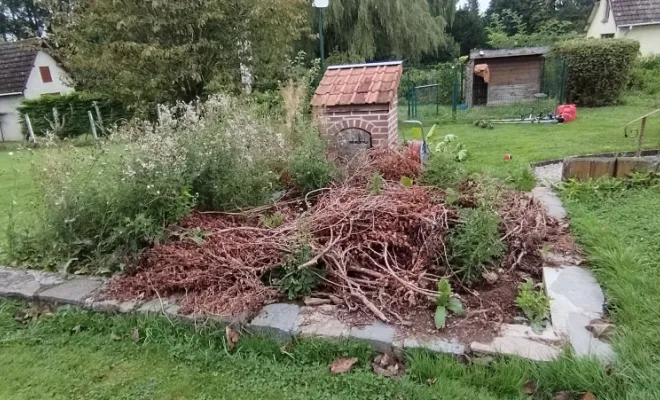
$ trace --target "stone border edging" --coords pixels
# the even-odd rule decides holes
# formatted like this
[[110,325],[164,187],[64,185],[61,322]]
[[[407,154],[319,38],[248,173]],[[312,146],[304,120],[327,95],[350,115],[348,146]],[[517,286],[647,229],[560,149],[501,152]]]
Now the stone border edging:
[[[635,151],[626,151],[622,152],[618,152],[596,153],[563,157],[563,158],[547,160],[537,162],[529,163],[530,168],[540,167],[563,162],[565,158],[573,157],[571,158],[612,157],[627,157],[636,156],[637,152]],[[641,154],[642,157],[649,156],[656,156],[660,155],[660,149],[648,149],[642,151]]]

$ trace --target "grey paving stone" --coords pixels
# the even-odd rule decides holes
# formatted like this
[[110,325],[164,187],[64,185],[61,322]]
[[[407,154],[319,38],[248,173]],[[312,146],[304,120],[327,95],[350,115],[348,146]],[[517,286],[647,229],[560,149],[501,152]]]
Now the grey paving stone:
[[137,312],[142,313],[159,313],[163,312],[165,308],[169,307],[171,304],[168,299],[158,299],[153,299],[148,301],[140,306],[137,310]]
[[380,321],[377,321],[369,325],[360,327],[351,327],[349,333],[349,338],[353,339],[366,341],[378,351],[388,351],[393,345],[394,339],[396,331],[394,327],[386,324]]
[[454,339],[448,341],[443,339],[423,337],[425,338],[406,337],[400,342],[395,343],[397,347],[402,347],[405,349],[412,349],[421,348],[436,352],[447,353],[458,355],[465,353],[465,346]]
[[535,332],[530,326],[519,324],[503,324],[500,329],[500,335],[504,337],[517,337],[526,338],[534,340],[540,340],[553,342],[557,342],[561,341],[561,337],[557,336],[552,327],[547,327],[541,332]]
[[10,269],[8,268],[0,267],[0,296],[7,297],[13,297],[32,298],[39,290],[41,286],[34,276],[24,271]]
[[586,327],[592,319],[586,315],[578,313],[571,313],[569,316],[568,329],[570,342],[577,355],[582,356],[594,356],[605,362],[610,362],[614,360],[615,354],[610,344],[593,337],[592,333],[587,330]]
[[67,304],[72,304],[81,306],[85,306],[84,301],[89,298],[102,286],[103,282],[99,280],[90,279],[88,278],[77,277],[75,278],[53,287],[37,294],[36,297],[41,300]]
[[531,193],[536,198],[543,204],[547,212],[550,216],[560,220],[566,219],[567,213],[560,199],[552,189],[546,187],[542,187],[538,186],[533,189]]
[[351,327],[336,318],[337,307],[333,305],[323,305],[316,307],[303,307],[297,321],[295,334],[302,336],[309,336],[322,337],[334,339],[348,338]]
[[508,336],[506,337],[497,337],[489,343],[472,342],[469,346],[473,352],[484,354],[500,354],[517,356],[537,361],[551,361],[558,357],[561,352],[561,348],[539,341],[533,340],[528,338]]
[[569,266],[564,266],[557,268],[543,267],[543,278],[547,293],[550,299],[551,318],[553,327],[558,334],[568,336],[569,314],[574,313],[580,313],[586,315],[592,319],[598,318],[603,314],[604,296],[602,290],[589,270],[581,267]]
[[294,333],[300,312],[300,307],[293,304],[278,303],[265,306],[253,320],[248,324],[248,329],[253,332],[268,335],[281,340],[289,340]]

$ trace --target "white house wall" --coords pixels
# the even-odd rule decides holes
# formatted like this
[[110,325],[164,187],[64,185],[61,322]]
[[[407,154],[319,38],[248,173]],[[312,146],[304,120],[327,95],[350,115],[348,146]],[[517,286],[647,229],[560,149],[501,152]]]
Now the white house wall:
[[648,56],[654,54],[660,54],[660,24],[654,24],[656,25],[633,26],[630,30],[626,27],[619,28],[616,37],[638,40],[640,43],[640,51],[643,56]]
[[616,27],[612,9],[607,21],[603,22],[605,16],[607,1],[603,0],[597,3],[597,10],[593,19],[587,31],[587,37],[600,38],[605,34],[614,34],[616,38],[624,38],[636,40],[640,43],[640,51],[643,56],[648,56],[654,54],[660,54],[660,24],[651,25],[635,26],[631,29],[628,27]]
[[[37,54],[34,65],[29,76],[24,94],[27,99],[32,99],[37,98],[43,94],[54,93],[64,94],[72,92],[74,90],[65,84],[65,80],[68,76],[65,70],[58,66],[56,61],[51,56],[41,50]],[[42,82],[41,74],[38,68],[42,66],[48,66],[52,77],[52,82],[46,83]]]
[[613,12],[614,11],[610,10],[610,14],[608,19],[606,22],[602,22],[605,17],[606,8],[607,0],[603,0],[598,3],[598,8],[594,17],[588,29],[587,34],[588,37],[601,38],[601,35],[606,34],[616,34],[616,26],[614,21]]
[[13,96],[0,96],[0,128],[3,136],[0,140],[9,141],[19,141],[23,139],[17,108],[23,98],[21,95],[15,95]]

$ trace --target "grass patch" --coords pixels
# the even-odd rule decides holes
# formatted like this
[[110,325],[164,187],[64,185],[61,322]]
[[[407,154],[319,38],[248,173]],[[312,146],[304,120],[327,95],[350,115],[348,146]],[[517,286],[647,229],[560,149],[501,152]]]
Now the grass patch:
[[605,291],[609,309],[617,330],[613,345],[620,358],[617,370],[628,385],[628,398],[660,398],[660,338],[657,333],[657,328],[660,324],[660,316],[657,305],[660,300],[660,242],[656,239],[660,228],[660,187],[653,187],[645,189],[623,190],[605,195],[595,192],[590,195],[583,194],[577,199],[567,200],[567,207],[571,215],[575,232],[589,255],[591,265]]
[[[492,130],[481,129],[466,121],[442,125],[436,128],[435,137],[438,141],[447,134],[454,134],[465,147],[470,155],[465,164],[470,171],[489,171],[503,178],[508,176],[510,169],[515,169],[517,165],[581,154],[631,150],[636,150],[636,138],[624,138],[624,125],[630,121],[660,107],[658,101],[641,101],[630,99],[629,104],[611,107],[595,108],[579,108],[577,121],[558,125],[540,124],[498,125]],[[660,115],[648,118],[645,135],[644,148],[660,148]],[[403,137],[413,138],[412,128],[401,123],[400,128]],[[427,131],[437,121],[431,117],[425,117],[419,113]],[[400,121],[406,120],[406,109],[400,107]],[[504,158],[505,154],[511,154],[512,160],[507,162]],[[517,117],[514,112],[509,118]]]
[[[509,398],[474,382],[448,375],[439,375],[431,385],[412,376],[396,381],[375,375],[368,369],[373,353],[365,344],[347,342],[330,343],[313,340],[300,341],[283,353],[277,344],[257,336],[243,338],[234,352],[227,351],[224,339],[224,330],[209,325],[198,333],[185,326],[172,326],[166,320],[150,317],[117,316],[111,317],[84,311],[61,310],[52,317],[44,317],[22,326],[12,317],[23,306],[19,303],[0,300],[0,398],[24,399],[33,398],[74,399],[215,399],[219,398],[250,399],[266,396],[275,399],[379,399],[461,399],[466,398],[484,400]],[[359,361],[355,369],[348,374],[336,376],[329,374],[328,364],[337,357],[358,357]],[[426,362],[426,369],[449,363],[458,364],[447,357]],[[140,338],[136,343],[130,339],[130,333],[137,328]],[[514,394],[516,385],[512,382],[503,393]]]

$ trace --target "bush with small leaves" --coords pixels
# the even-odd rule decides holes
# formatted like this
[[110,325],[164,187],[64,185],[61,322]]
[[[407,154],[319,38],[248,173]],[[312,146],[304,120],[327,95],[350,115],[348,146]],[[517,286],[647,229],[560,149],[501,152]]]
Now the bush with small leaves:
[[460,223],[450,231],[448,239],[448,253],[450,265],[461,281],[468,285],[472,285],[478,281],[489,266],[497,262],[504,253],[505,248],[500,238],[499,231],[500,217],[492,211],[482,208],[462,209],[460,215]]

